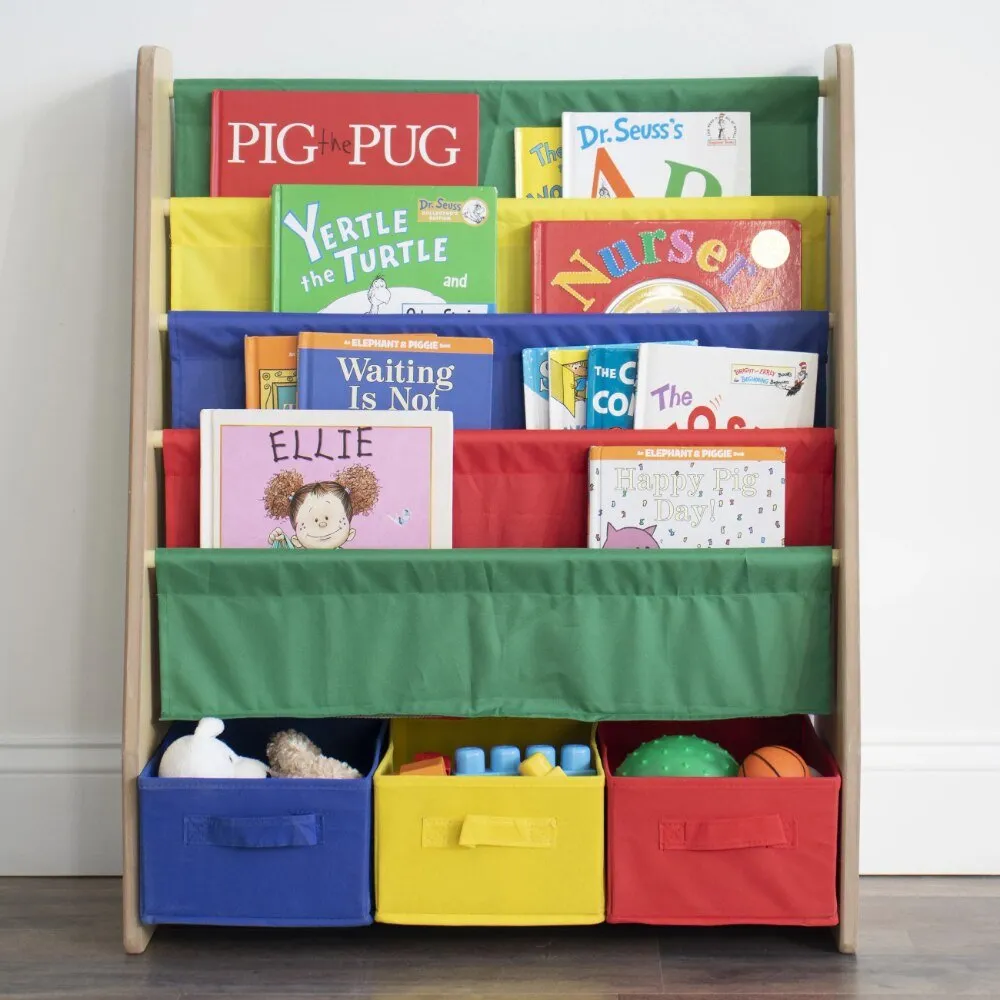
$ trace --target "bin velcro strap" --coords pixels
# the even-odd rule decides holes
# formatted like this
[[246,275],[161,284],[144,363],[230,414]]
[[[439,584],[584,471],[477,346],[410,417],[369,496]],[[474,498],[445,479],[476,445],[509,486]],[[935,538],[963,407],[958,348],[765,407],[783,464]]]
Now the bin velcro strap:
[[794,821],[786,821],[779,814],[698,820],[661,820],[659,826],[659,850],[688,850],[695,851],[728,850],[755,848],[787,848],[795,846],[795,830]]
[[211,816],[186,816],[184,823],[185,843],[190,845],[255,849],[317,846],[321,841],[321,825],[319,816],[315,814],[288,814],[290,815],[243,817]]

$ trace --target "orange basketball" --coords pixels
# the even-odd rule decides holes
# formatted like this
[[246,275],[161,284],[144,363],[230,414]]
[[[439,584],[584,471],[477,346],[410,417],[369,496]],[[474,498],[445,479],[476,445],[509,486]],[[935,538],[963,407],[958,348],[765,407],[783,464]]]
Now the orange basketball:
[[784,746],[766,746],[757,749],[745,758],[739,769],[739,776],[752,778],[809,777],[809,768],[805,761],[798,753]]

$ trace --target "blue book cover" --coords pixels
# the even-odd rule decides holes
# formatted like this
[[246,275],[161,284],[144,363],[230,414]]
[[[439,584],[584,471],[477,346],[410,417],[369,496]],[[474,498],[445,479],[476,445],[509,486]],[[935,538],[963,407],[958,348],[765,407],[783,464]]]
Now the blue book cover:
[[491,429],[493,348],[492,338],[442,337],[432,333],[388,333],[384,334],[300,332],[298,339],[298,409],[408,411],[450,411],[455,429]]
[[[638,344],[592,346],[589,350],[587,379],[586,428],[591,429],[632,429],[634,425],[635,391],[638,365]],[[697,347],[698,340],[685,340],[672,343]]]

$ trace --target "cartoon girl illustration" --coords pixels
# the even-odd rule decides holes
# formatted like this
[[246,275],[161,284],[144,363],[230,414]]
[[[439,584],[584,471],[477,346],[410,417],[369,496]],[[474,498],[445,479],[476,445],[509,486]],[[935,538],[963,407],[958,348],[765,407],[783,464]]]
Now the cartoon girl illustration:
[[279,526],[268,535],[268,543],[274,548],[337,549],[353,539],[356,533],[351,525],[354,515],[369,515],[377,502],[380,486],[373,472],[367,466],[355,465],[344,469],[333,480],[305,483],[302,474],[295,470],[285,470],[274,474],[268,482],[263,499],[268,517],[277,520],[288,518],[295,531],[289,538]]
[[391,293],[383,276],[378,274],[373,280],[368,290],[367,295],[369,303],[369,308],[365,315],[375,315],[379,313],[382,306],[387,305],[391,298]]

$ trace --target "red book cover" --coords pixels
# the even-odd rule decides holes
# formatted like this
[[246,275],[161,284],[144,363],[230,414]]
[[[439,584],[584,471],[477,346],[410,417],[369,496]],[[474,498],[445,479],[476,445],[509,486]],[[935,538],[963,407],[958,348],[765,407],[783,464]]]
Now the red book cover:
[[791,219],[758,220],[553,221],[532,223],[532,296],[534,313],[609,313],[773,311],[801,309],[801,223]]
[[479,99],[477,94],[382,92],[327,92],[229,90],[212,92],[211,196],[268,197],[274,184],[478,185]]

